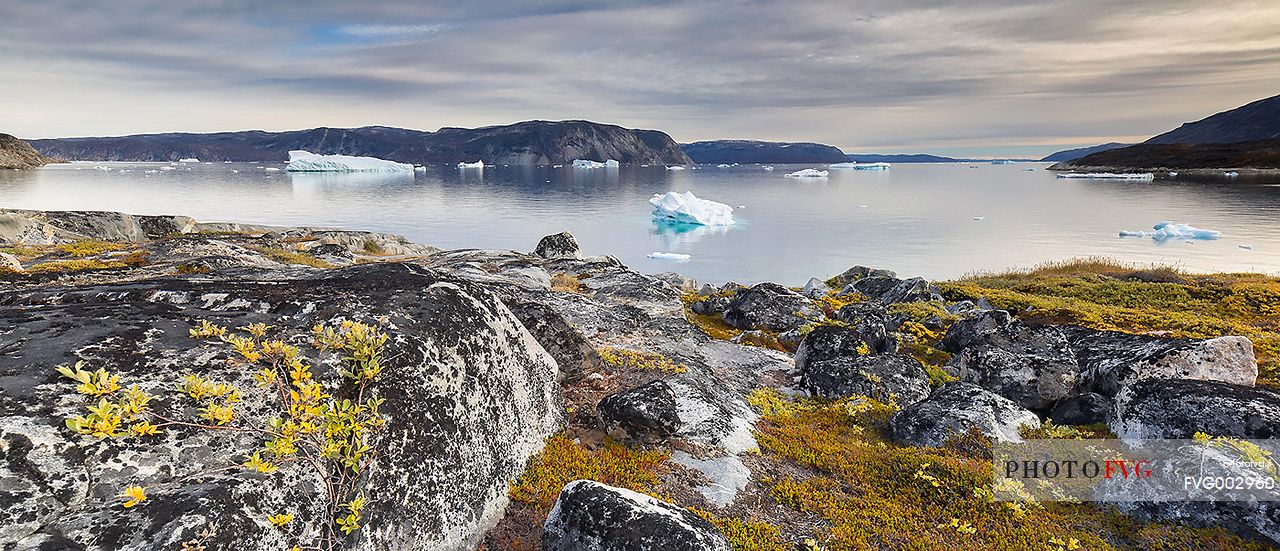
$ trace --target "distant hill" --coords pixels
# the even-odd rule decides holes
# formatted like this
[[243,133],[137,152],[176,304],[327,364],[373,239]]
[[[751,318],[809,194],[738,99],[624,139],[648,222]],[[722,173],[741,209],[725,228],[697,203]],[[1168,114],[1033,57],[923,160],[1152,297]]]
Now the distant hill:
[[746,140],[715,140],[681,144],[681,148],[696,163],[718,164],[723,163],[837,163],[846,161],[845,154],[838,148],[828,145],[813,143],[770,142]]
[[29,144],[11,135],[0,133],[0,169],[18,169],[38,167],[54,161],[42,155]]
[[377,126],[354,128],[325,128],[280,132],[250,131],[211,133],[173,133],[104,137],[67,138],[32,140],[30,144],[46,155],[72,160],[137,161],[172,161],[192,157],[207,161],[285,161],[289,150],[302,149],[315,153],[369,156],[406,163],[451,163],[482,160],[487,164],[539,164],[566,163],[576,159],[605,160],[612,159],[627,163],[688,164],[690,160],[671,137],[660,131],[627,129],[619,126],[575,120],[571,121],[527,121],[514,124],[471,129],[445,128],[432,132]]
[[962,159],[926,154],[846,154],[847,160],[864,163],[882,162],[895,163],[939,163],[962,162],[973,162],[973,159]]
[[1197,144],[1251,142],[1276,139],[1280,139],[1280,95],[1256,101],[1237,108],[1215,114],[1200,120],[1183,124],[1179,128],[1156,136],[1143,143],[1149,144],[1186,144],[1193,143]]
[[1142,144],[1096,153],[1050,167],[1061,169],[1069,169],[1078,167],[1156,169],[1254,168],[1263,169],[1280,169],[1280,139],[1262,141],[1220,144]]
[[1070,161],[1094,153],[1127,147],[1133,144],[1128,144],[1116,142],[1109,142],[1109,143],[1088,147],[1065,150],[1053,153],[1041,159],[1041,161],[1056,162]]

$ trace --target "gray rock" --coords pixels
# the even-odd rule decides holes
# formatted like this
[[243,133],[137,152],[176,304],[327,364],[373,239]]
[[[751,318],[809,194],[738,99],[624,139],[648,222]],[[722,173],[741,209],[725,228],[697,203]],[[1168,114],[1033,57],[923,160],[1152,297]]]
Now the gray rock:
[[1105,422],[1112,406],[1111,400],[1097,393],[1087,392],[1066,398],[1056,404],[1049,413],[1049,418],[1055,423],[1061,425],[1087,425]]
[[534,254],[541,257],[550,259],[555,258],[571,258],[576,259],[581,257],[580,248],[574,236],[570,233],[566,231],[560,233],[546,236],[541,239],[537,245]]
[[541,543],[543,551],[730,551],[730,544],[715,527],[691,511],[643,494],[586,480],[576,480],[565,486],[546,520]]
[[824,282],[817,278],[811,278],[802,289],[801,294],[812,299],[818,299],[828,294],[832,289]]
[[909,303],[916,302],[940,301],[944,300],[934,285],[923,278],[916,277],[902,281],[888,291],[878,296],[877,300],[885,304]]
[[900,341],[892,336],[890,328],[898,326],[889,321],[887,312],[883,304],[875,302],[863,302],[848,305],[840,309],[834,316],[839,321],[851,326],[861,339],[869,345],[874,352],[881,353],[898,352]]
[[603,361],[593,344],[568,320],[553,308],[536,302],[524,302],[511,304],[511,310],[535,339],[557,362],[561,379],[565,381],[576,381],[586,374],[598,371],[603,367]]
[[680,430],[681,425],[675,393],[665,381],[657,380],[637,387],[605,396],[597,405],[597,410],[606,429],[621,428],[629,438],[646,441],[659,441],[675,434]]
[[967,434],[972,429],[995,441],[1016,442],[1022,441],[1019,431],[1022,426],[1040,427],[1040,420],[1034,413],[1009,400],[971,383],[963,382],[953,382],[942,386],[925,400],[906,407],[892,417],[890,424],[894,440],[909,445],[937,447],[943,445],[951,436]]
[[904,407],[919,402],[929,396],[930,388],[928,377],[919,361],[910,356],[899,354],[880,354],[864,356],[854,355],[807,362],[802,372],[801,385],[811,394],[830,399],[837,399],[855,396],[866,396],[882,402],[892,402]]
[[1218,381],[1236,385],[1254,386],[1259,371],[1252,344],[1248,338],[1240,336],[1227,336],[1208,339],[1174,339],[1077,328],[1068,332],[1070,343],[1092,391],[1111,397],[1124,386],[1145,378],[1168,379],[1189,379]]
[[742,329],[762,329],[778,332],[794,329],[806,323],[806,318],[819,318],[823,315],[808,298],[775,283],[761,283],[739,293],[731,300],[724,313],[724,319],[729,325]]
[[[321,272],[257,271],[235,282],[210,279],[162,279],[104,285],[0,292],[0,367],[4,396],[0,403],[0,436],[6,459],[0,466],[7,497],[0,502],[0,547],[135,549],[171,548],[194,537],[211,521],[219,527],[206,545],[212,548],[288,548],[281,531],[265,526],[263,514],[288,510],[304,518],[325,519],[323,480],[300,465],[284,465],[269,482],[240,472],[219,472],[184,484],[153,486],[190,473],[220,468],[263,444],[257,434],[170,428],[154,440],[98,440],[68,432],[62,419],[83,411],[83,402],[52,368],[82,360],[91,369],[104,367],[160,397],[153,406],[172,415],[191,415],[178,411],[172,385],[189,371],[240,387],[238,411],[265,414],[271,395],[256,385],[248,369],[229,367],[224,346],[189,339],[187,329],[195,319],[207,319],[230,328],[260,321],[274,326],[274,333],[305,340],[312,324],[384,318],[391,339],[383,359],[383,374],[370,391],[387,401],[381,407],[390,422],[371,444],[382,451],[362,486],[371,501],[365,510],[367,525],[352,536],[355,548],[471,550],[500,514],[510,485],[549,436],[561,429],[563,410],[554,362],[496,296],[485,289],[415,265],[371,264]],[[131,483],[150,486],[148,503],[125,512],[116,494]],[[331,380],[336,357],[314,354],[318,379]]]
[[887,275],[869,275],[856,280],[842,288],[842,294],[849,294],[856,293],[862,295],[870,300],[874,300],[894,289],[902,281],[897,278]]
[[[948,370],[962,380],[972,382],[1034,410],[1045,410],[1057,402],[1076,393],[1080,369],[1065,334],[1060,328],[1052,326],[1032,326],[1014,321],[1003,327],[980,334],[948,363]],[[979,326],[992,319],[999,319],[998,315],[959,322],[972,321]]]
[[1124,439],[1189,439],[1197,432],[1203,432],[1210,435],[1252,439],[1271,439],[1280,437],[1280,394],[1269,390],[1228,384],[1214,381],[1146,379],[1126,386],[1116,395],[1113,415],[1108,424],[1114,433]]
[[16,256],[6,253],[0,253],[0,271],[24,272],[24,269],[21,263]]
[[828,325],[815,328],[802,339],[794,355],[797,371],[804,371],[810,363],[834,359],[840,357],[859,356],[858,347],[866,345],[869,350],[870,346],[857,331],[843,326]]
[[714,296],[695,302],[690,305],[690,310],[699,315],[718,315],[724,313],[728,307],[731,300],[730,298],[721,296]]
[[987,310],[954,322],[937,346],[941,349],[953,353],[957,353],[974,344],[981,342],[990,335],[1007,332],[1014,320],[1010,313],[1004,310]]

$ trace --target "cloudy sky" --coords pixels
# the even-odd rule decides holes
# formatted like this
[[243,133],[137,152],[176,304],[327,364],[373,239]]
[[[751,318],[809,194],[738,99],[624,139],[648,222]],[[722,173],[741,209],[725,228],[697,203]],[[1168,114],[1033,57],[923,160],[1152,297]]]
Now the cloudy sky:
[[386,125],[432,130],[444,126],[477,126],[526,120],[579,118],[666,131],[679,141],[732,138],[825,142],[848,150],[982,155],[1029,155],[1109,141],[1137,141],[1206,115],[1280,93],[1280,0],[1063,0],[964,0],[599,2],[567,0],[456,1],[114,0],[109,2],[0,0],[0,131],[30,138],[158,132]]

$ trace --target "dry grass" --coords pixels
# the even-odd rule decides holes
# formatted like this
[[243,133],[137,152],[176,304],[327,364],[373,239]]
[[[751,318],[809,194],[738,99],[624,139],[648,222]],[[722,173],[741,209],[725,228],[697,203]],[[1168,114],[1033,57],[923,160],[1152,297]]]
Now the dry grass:
[[334,265],[316,257],[300,252],[277,247],[259,246],[253,246],[254,249],[271,259],[282,263],[296,265],[304,265],[323,269],[335,267]]
[[583,285],[579,277],[573,274],[567,273],[558,273],[551,276],[551,290],[560,292],[583,293]]

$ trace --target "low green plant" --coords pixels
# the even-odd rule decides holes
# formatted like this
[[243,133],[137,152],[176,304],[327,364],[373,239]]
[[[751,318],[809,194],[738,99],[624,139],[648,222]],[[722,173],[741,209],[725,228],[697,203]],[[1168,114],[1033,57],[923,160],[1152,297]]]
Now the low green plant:
[[682,373],[687,371],[687,366],[681,363],[676,363],[659,354],[617,348],[607,347],[598,350],[601,357],[606,363],[614,367],[625,369],[651,371],[657,371],[667,373]]

